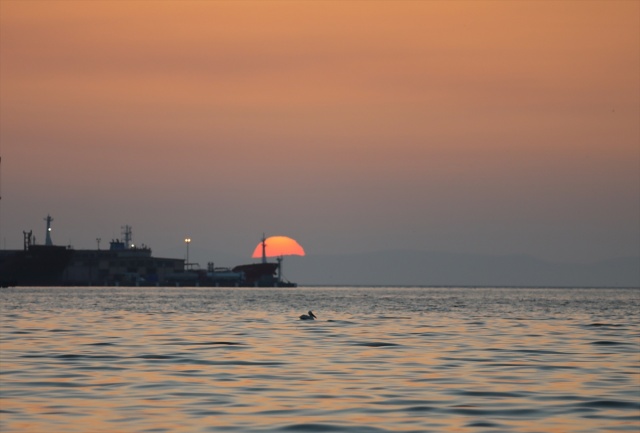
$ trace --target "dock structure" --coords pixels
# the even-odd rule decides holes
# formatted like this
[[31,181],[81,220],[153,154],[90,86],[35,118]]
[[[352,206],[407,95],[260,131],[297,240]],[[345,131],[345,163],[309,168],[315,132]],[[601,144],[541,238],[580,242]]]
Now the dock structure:
[[24,243],[22,250],[0,250],[0,287],[15,286],[191,286],[212,287],[216,286],[233,287],[296,287],[295,283],[283,281],[281,270],[282,258],[278,258],[277,262],[267,262],[266,241],[264,234],[262,240],[262,259],[260,263],[251,263],[228,268],[216,268],[211,262],[206,269],[202,269],[195,263],[189,263],[188,254],[186,259],[152,257],[152,250],[144,244],[134,244],[131,226],[127,225],[122,227],[123,238],[110,241],[109,249],[100,249],[100,238],[96,238],[98,249],[75,249],[70,246],[58,246],[53,244],[50,233],[53,218],[47,214],[45,245],[37,245],[31,231],[23,231]]

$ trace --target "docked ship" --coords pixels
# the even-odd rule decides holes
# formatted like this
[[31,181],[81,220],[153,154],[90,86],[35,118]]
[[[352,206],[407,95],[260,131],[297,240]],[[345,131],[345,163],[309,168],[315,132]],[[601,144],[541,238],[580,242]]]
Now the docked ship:
[[276,262],[267,262],[266,257],[259,263],[244,264],[230,268],[216,268],[210,262],[205,270],[183,259],[154,257],[150,248],[144,245],[137,246],[132,243],[132,230],[130,226],[123,226],[122,239],[111,240],[108,249],[96,249],[86,250],[54,245],[51,239],[51,224],[53,218],[46,216],[46,240],[44,245],[36,245],[31,231],[25,232],[23,250],[0,250],[0,287],[15,286],[143,286],[260,287],[291,287],[297,285],[283,279],[281,273],[281,258]]
[[232,268],[216,268],[212,262],[208,263],[207,270],[201,270],[189,263],[185,263],[185,267],[187,271],[169,276],[167,283],[173,285],[219,286],[258,287],[297,287],[296,283],[290,282],[282,277],[282,257],[277,257],[277,262],[270,262],[267,260],[266,247],[266,240],[264,234],[260,243],[262,251],[260,263],[254,263],[239,265]]
[[74,251],[60,246],[30,245],[27,249],[14,251],[6,250],[0,251],[0,287],[15,286],[52,286],[64,284],[64,271],[71,261]]
[[33,233],[24,231],[24,245],[23,250],[0,250],[0,287],[15,286],[49,286],[62,285],[64,281],[64,272],[71,262],[74,251],[63,246],[55,246],[51,241],[51,226],[52,218],[48,215],[46,219],[47,224],[46,241],[44,245],[35,245],[33,239]]

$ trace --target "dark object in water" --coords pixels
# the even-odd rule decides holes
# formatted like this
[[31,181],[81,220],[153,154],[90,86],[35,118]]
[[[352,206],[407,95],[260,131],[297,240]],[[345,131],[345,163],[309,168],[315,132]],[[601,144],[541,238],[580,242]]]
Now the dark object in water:
[[304,314],[300,316],[300,320],[315,320],[317,317],[310,309],[307,314]]

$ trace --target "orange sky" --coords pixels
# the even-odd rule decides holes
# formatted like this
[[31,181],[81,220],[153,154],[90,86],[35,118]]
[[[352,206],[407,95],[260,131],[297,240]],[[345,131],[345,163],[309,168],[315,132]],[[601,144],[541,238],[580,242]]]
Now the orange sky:
[[0,1],[0,150],[3,161],[0,235],[10,249],[20,246],[23,229],[41,230],[41,219],[49,212],[56,218],[54,241],[87,248],[95,245],[94,238],[118,236],[121,224],[132,224],[138,238],[159,253],[179,255],[185,235],[192,237],[195,259],[204,262],[227,250],[248,256],[262,233],[291,235],[309,252],[336,252],[399,248],[494,253],[524,253],[550,259],[585,260],[638,254],[640,206],[640,1],[352,1],[283,2],[267,1]]

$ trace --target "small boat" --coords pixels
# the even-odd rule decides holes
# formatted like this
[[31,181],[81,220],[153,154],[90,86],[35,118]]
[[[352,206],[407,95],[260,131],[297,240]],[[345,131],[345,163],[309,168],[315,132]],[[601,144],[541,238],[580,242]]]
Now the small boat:
[[304,314],[300,316],[300,320],[315,320],[317,317],[310,309],[307,314]]

